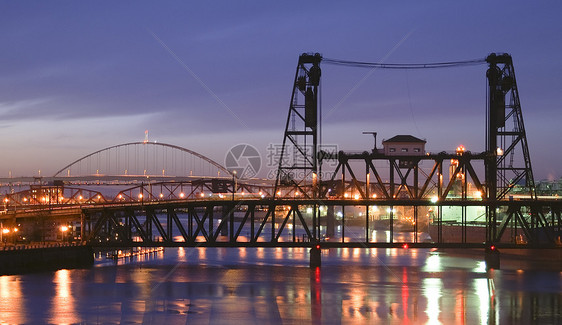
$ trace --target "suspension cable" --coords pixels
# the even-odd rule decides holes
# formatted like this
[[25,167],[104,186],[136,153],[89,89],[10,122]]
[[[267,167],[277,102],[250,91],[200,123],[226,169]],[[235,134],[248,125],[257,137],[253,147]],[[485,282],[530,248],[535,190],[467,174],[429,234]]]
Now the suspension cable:
[[343,60],[337,59],[323,58],[323,63],[346,66],[365,68],[395,69],[425,69],[446,68],[464,66],[468,66],[486,64],[486,58],[479,59],[460,61],[445,62],[429,63],[384,63],[353,61]]

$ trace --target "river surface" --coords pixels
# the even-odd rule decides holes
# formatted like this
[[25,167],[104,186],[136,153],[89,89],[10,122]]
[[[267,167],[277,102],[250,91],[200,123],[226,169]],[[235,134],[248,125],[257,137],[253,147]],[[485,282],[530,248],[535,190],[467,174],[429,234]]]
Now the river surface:
[[163,251],[117,260],[107,259],[102,255],[98,256],[94,268],[66,270],[0,277],[0,323],[21,324],[51,323],[56,324],[86,323],[91,324],[135,323],[158,324],[557,324],[562,323],[562,272],[558,269],[536,263],[526,263],[516,258],[503,258],[501,270],[486,270],[481,251],[462,254],[424,249],[331,249],[322,251],[322,268],[310,269],[308,248],[168,248]]

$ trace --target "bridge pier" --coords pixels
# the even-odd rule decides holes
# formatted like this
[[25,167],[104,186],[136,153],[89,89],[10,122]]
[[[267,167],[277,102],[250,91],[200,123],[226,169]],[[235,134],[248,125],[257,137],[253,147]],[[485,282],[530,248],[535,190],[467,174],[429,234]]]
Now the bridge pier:
[[487,247],[486,246],[485,253],[485,258],[486,268],[489,269],[500,269],[500,253],[496,247],[492,245],[493,246]]
[[320,246],[318,243],[310,248],[310,268],[316,268],[321,266],[321,251]]

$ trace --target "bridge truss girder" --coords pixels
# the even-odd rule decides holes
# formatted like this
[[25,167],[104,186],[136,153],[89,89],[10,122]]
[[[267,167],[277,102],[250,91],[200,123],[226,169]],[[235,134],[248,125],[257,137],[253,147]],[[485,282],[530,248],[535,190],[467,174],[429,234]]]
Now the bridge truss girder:
[[8,194],[2,197],[2,202],[5,206],[7,211],[11,211],[24,208],[42,208],[50,206],[65,206],[87,204],[103,204],[111,201],[100,191],[90,190],[83,188],[64,186],[52,186],[34,185],[27,189],[19,192]]
[[[447,207],[458,207],[481,206],[496,209],[505,219],[497,222],[498,232],[491,242],[498,247],[556,247],[562,230],[561,203],[556,201],[548,202],[532,200],[494,202],[485,200],[449,200],[434,203],[426,199],[369,199],[349,200],[333,199],[320,202],[306,199],[294,200],[265,200],[203,201],[192,201],[172,204],[115,206],[99,208],[82,208],[83,239],[94,246],[124,247],[160,246],[175,247],[181,246],[190,247],[204,246],[227,247],[257,246],[266,247],[280,246],[307,247],[319,243],[326,247],[399,247],[406,242],[412,247],[485,247],[490,244],[483,235],[478,241],[468,239],[466,231],[474,231],[474,224],[466,221],[458,224],[464,234],[455,240],[445,240],[442,234],[448,229],[440,213],[435,213],[432,227],[436,227],[437,236],[432,243],[419,241],[417,229],[410,241],[395,241],[394,219],[392,213],[387,221],[390,235],[385,242],[369,236],[374,229],[373,220],[369,215],[370,207],[376,206],[380,207],[421,209],[440,210]],[[320,240],[328,230],[329,224],[328,215],[313,222],[310,209],[321,206],[329,210],[362,209],[367,213],[362,220],[351,218],[344,213],[334,226],[341,226],[341,232],[326,242]],[[351,223],[356,227],[362,221],[363,238],[357,239],[346,237],[345,233]],[[415,223],[421,222],[416,215]],[[510,231],[512,237],[505,238]],[[488,223],[481,223],[483,228]],[[322,214],[319,209],[316,214]]]
[[[482,182],[478,174],[478,167],[474,163],[483,164],[486,153],[474,154],[466,152],[461,155],[444,153],[415,156],[388,156],[378,153],[347,154],[343,152],[338,152],[338,163],[330,181],[321,183],[319,197],[334,197],[345,198],[346,193],[356,192],[361,199],[377,198],[388,199],[421,199],[434,197],[441,201],[446,200],[455,189],[455,198],[468,199],[471,195],[468,191],[468,185],[471,180],[476,190],[481,194],[480,198],[486,196],[486,184]],[[458,162],[451,176],[445,180],[443,170],[447,168],[444,164],[451,160]],[[428,173],[420,168],[421,162],[428,162],[433,165]],[[350,163],[359,164],[359,171],[354,169]],[[384,168],[375,167],[381,162],[388,166]],[[388,178],[388,182],[383,182],[384,178]],[[337,189],[332,188],[335,184]],[[358,175],[364,177],[359,179]]]

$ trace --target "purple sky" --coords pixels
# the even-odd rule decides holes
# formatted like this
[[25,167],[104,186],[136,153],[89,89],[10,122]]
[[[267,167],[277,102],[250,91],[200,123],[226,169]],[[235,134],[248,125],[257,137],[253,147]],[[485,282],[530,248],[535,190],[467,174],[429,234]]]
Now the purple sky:
[[[0,176],[36,175],[41,168],[42,175],[50,175],[73,160],[99,149],[116,144],[142,140],[147,128],[152,140],[179,145],[194,150],[222,163],[228,149],[240,143],[252,144],[264,154],[268,143],[281,143],[297,60],[301,52],[318,52],[328,58],[394,63],[438,62],[482,58],[493,52],[508,52],[513,58],[536,180],[562,176],[562,145],[558,142],[562,117],[562,79],[560,2],[556,1],[471,1],[462,5],[450,1],[346,2],[279,1],[273,4],[262,1],[160,2],[133,1],[119,2],[31,1],[21,2],[1,1],[0,6]],[[337,67],[323,64],[323,79],[324,143],[334,143],[344,150],[369,150],[373,141],[361,131],[378,131],[380,140],[399,134],[409,134],[426,139],[428,151],[451,151],[461,143],[474,152],[484,150],[486,66],[427,71],[375,71],[366,77],[368,70]]]

